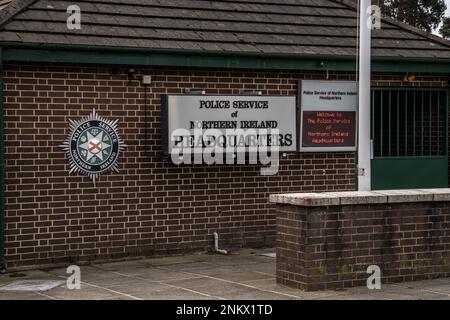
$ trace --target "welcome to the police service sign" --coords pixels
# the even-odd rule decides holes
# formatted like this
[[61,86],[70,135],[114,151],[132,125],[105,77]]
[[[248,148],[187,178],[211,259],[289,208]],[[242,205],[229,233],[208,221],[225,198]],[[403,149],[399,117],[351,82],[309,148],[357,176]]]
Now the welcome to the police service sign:
[[193,141],[194,130],[202,130],[205,134],[209,131],[221,132],[220,136],[215,138],[227,145],[233,144],[248,145],[255,141],[269,147],[278,146],[280,152],[297,151],[296,96],[246,96],[238,95],[234,96],[176,95],[165,95],[162,99],[163,133],[163,153],[167,155],[171,154],[173,148],[179,146],[194,147],[197,142]]
[[357,120],[358,88],[356,82],[348,81],[321,81],[303,80],[300,85],[301,112],[300,135],[300,152],[350,151],[355,151],[357,138],[356,125]]

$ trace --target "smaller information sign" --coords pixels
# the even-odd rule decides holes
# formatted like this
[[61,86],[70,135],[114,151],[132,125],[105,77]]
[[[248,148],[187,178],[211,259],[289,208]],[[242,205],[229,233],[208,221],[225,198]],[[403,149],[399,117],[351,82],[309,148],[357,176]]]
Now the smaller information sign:
[[337,146],[346,147],[354,147],[355,141],[355,128],[356,114],[353,112],[337,112],[305,111],[303,114],[303,138],[302,143],[303,147],[333,147]]
[[356,151],[356,128],[357,96],[357,83],[346,81],[302,81],[301,88],[301,130],[300,151],[305,152],[332,151]]

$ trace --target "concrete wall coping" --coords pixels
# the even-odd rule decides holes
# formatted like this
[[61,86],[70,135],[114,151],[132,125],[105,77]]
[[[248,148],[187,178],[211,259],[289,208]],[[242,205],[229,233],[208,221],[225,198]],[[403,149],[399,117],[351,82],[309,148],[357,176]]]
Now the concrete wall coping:
[[353,205],[362,204],[402,203],[444,201],[450,201],[450,189],[417,189],[366,191],[335,192],[309,193],[277,194],[270,195],[270,203],[289,204],[297,206],[304,206],[308,207],[321,206]]

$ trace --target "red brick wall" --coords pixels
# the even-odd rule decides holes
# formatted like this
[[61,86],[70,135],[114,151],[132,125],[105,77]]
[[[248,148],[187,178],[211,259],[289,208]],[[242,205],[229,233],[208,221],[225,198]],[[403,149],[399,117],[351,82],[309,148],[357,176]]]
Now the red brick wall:
[[[167,93],[182,93],[185,88],[204,88],[208,94],[238,94],[243,90],[261,90],[263,94],[280,95],[296,95],[298,82],[302,79],[326,79],[326,72],[273,72],[209,69],[161,68],[137,68],[138,73],[152,75],[153,81],[148,89],[149,113],[149,155],[144,154],[144,89],[137,80],[129,83],[125,68],[119,68],[119,75],[113,75],[111,66],[93,67],[75,65],[7,64],[5,68],[5,80],[6,214],[6,257],[8,267],[109,259],[119,259],[129,257],[206,250],[212,247],[212,232],[219,232],[222,246],[233,248],[247,246],[273,245],[276,233],[274,207],[268,204],[268,194],[286,192],[354,190],[355,157],[353,153],[327,154],[291,154],[282,159],[280,175],[270,177],[260,176],[260,166],[186,166],[176,167],[160,160],[161,143],[160,95]],[[120,161],[120,173],[103,175],[95,186],[83,175],[68,176],[68,163],[65,153],[58,147],[68,134],[68,120],[87,116],[94,107],[102,116],[119,120],[119,133],[128,146]],[[399,74],[375,77],[375,85],[384,85],[396,81]],[[329,79],[351,80],[354,76],[350,73],[329,74]],[[442,86],[447,79],[434,78],[436,85]],[[429,86],[431,78],[425,77],[419,84]]]
[[[182,93],[185,88],[205,88],[208,94],[239,94],[241,90],[260,89],[264,94],[283,95],[297,95],[297,84],[300,79],[324,79],[324,73],[258,72],[163,68],[137,69],[139,73],[153,75],[153,84],[148,88],[149,106],[149,156],[144,153],[144,90],[138,81],[129,83],[124,67],[120,69],[120,75],[112,76],[111,67],[24,65],[6,64],[5,72],[6,221],[6,250],[7,266],[41,265],[98,259],[117,259],[136,256],[178,253],[211,249],[213,231],[219,232],[223,247],[274,245],[276,229],[274,207],[268,204],[268,195],[272,193],[354,189],[354,171],[355,161],[353,153],[327,154],[292,154],[282,159],[280,175],[270,177],[260,176],[260,166],[175,166],[160,160],[161,145],[160,95],[166,93]],[[101,116],[119,120],[119,133],[128,146],[120,161],[120,173],[103,175],[95,186],[86,176],[76,174],[68,177],[68,163],[65,153],[58,147],[68,134],[68,120],[87,116],[94,106]],[[339,79],[351,79],[345,73]]]
[[313,207],[305,207],[277,204],[277,281],[284,285],[309,291],[335,289],[359,286],[365,286],[368,278],[367,269],[369,265],[377,265],[381,270],[381,283],[391,283],[427,279],[450,276],[450,206],[448,202],[426,202],[422,203],[401,203]]

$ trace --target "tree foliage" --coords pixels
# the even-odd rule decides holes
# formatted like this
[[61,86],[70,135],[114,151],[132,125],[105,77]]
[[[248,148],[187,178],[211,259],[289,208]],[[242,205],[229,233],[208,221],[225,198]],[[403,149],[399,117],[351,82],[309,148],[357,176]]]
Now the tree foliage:
[[439,31],[440,35],[444,38],[450,38],[450,17],[445,17],[442,22],[442,25]]
[[444,0],[382,0],[380,3],[382,12],[384,15],[416,27],[427,32],[437,29],[444,17],[445,12],[447,8]]

